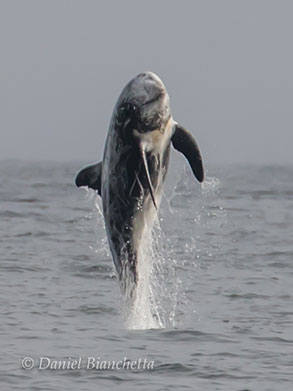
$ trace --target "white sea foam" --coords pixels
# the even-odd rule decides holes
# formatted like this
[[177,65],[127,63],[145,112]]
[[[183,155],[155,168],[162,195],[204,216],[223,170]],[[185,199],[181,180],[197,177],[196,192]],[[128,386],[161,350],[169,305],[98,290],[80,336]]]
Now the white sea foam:
[[[162,231],[157,218],[154,228],[146,229],[141,244],[138,257],[138,282],[133,300],[126,299],[124,303],[123,313],[126,326],[130,329],[139,329],[162,328],[166,327],[174,318],[176,302],[176,290],[173,289],[168,292],[167,284],[171,273],[174,278],[175,271],[174,269],[175,263],[168,262],[161,246],[161,241]],[[172,305],[167,308],[163,305],[167,298]]]
[[[174,220],[178,214],[183,215],[181,206],[186,200],[186,196],[188,192],[188,203],[194,196],[192,191],[194,184],[185,176],[181,176],[177,186],[184,187],[174,194],[171,201],[164,196],[160,214],[156,217],[154,226],[147,225],[140,246],[137,260],[138,266],[138,282],[135,287],[130,273],[126,273],[122,295],[121,312],[124,325],[129,329],[153,329],[171,327],[175,327],[186,321],[190,311],[196,312],[195,308],[189,304],[188,289],[192,286],[198,272],[198,265],[199,259],[202,255],[197,240],[200,236],[201,226],[210,224],[209,213],[205,205],[207,201],[209,205],[212,199],[217,199],[222,184],[216,177],[207,177],[200,192],[197,188],[196,200],[186,216],[186,226],[183,231],[190,230],[190,236],[187,231],[183,233],[184,243],[177,230],[175,237],[170,230],[174,228]],[[95,230],[99,238],[99,242],[95,250],[100,255],[111,257],[104,227],[104,222],[100,196],[95,198],[96,219]],[[224,211],[220,207],[219,212],[223,220]],[[168,222],[171,218],[173,228],[168,226]],[[183,273],[187,266],[190,273]],[[163,213],[165,221],[160,217]],[[175,196],[178,202],[173,202]],[[164,229],[161,228],[161,222]]]
[[[181,282],[180,278],[176,276],[176,263],[175,258],[170,240],[166,239],[160,225],[159,217],[157,216],[153,227],[146,226],[140,246],[138,256],[138,284],[134,286],[131,275],[126,272],[124,287],[122,294],[122,307],[121,311],[124,324],[129,329],[145,329],[164,328],[170,326],[175,326],[175,319],[178,296],[180,292]],[[100,256],[110,256],[109,248],[106,235],[101,200],[99,196],[93,197],[95,193],[90,191],[86,193],[88,201],[94,202],[95,208],[95,213],[89,217],[95,219],[94,229],[99,239],[99,241],[93,250]]]

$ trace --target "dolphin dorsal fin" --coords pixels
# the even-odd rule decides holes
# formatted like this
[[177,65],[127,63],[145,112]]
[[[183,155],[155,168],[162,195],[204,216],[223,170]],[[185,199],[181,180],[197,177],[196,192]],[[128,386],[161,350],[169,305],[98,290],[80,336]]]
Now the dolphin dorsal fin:
[[171,140],[173,145],[175,149],[184,154],[184,155],[188,161],[195,176],[199,182],[202,182],[204,178],[204,172],[201,154],[199,148],[195,139],[189,131],[177,124],[176,124],[174,133]]

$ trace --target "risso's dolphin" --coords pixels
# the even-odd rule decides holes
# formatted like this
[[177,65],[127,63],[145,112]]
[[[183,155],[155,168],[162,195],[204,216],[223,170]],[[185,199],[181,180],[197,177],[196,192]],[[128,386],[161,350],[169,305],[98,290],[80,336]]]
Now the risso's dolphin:
[[151,72],[146,72],[140,74],[130,81],[123,90],[114,109],[107,138],[102,162],[85,168],[79,172],[76,178],[76,186],[87,186],[97,191],[102,198],[103,212],[109,244],[122,289],[125,289],[126,278],[130,279],[135,285],[139,282],[138,267],[140,246],[146,228],[153,225],[160,202],[163,185],[168,169],[171,142],[175,149],[184,154],[188,161],[195,176],[199,182],[203,181],[204,173],[201,155],[197,144],[193,136],[175,121],[172,117],[168,94],[164,85],[158,76]]

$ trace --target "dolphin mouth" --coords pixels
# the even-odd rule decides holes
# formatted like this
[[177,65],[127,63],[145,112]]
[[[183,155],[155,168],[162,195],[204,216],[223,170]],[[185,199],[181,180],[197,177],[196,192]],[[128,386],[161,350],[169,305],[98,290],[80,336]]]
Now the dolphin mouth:
[[154,206],[157,211],[157,205],[155,200],[153,187],[152,185],[148,167],[145,150],[143,143],[140,143],[139,146],[142,158],[143,164],[144,169],[147,180],[147,182],[149,190],[152,200]]

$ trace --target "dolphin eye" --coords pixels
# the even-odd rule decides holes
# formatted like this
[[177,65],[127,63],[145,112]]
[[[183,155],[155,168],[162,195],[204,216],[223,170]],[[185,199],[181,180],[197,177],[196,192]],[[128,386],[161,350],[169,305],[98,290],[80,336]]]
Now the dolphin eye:
[[130,116],[137,113],[138,112],[138,108],[137,105],[136,105],[132,103],[128,103],[126,107],[126,109],[128,113],[129,117]]

